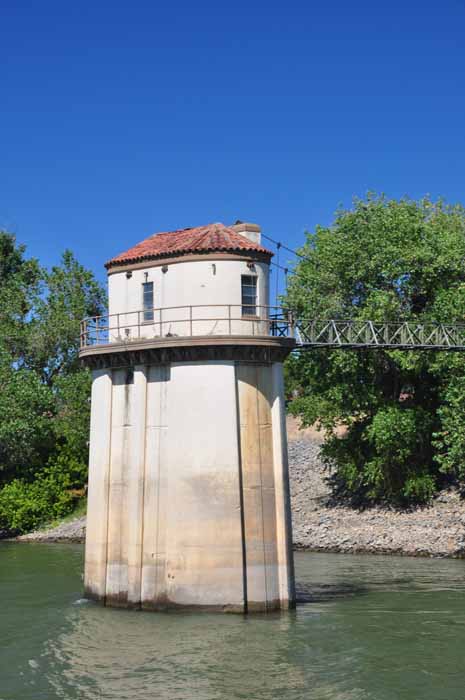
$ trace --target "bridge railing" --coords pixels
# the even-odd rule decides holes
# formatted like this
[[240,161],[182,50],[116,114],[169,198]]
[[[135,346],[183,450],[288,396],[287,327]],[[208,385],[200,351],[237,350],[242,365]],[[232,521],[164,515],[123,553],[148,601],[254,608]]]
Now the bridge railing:
[[303,347],[362,348],[371,347],[397,349],[440,349],[465,350],[465,324],[449,324],[406,322],[376,322],[368,320],[299,320],[295,321],[295,329],[297,344]]
[[181,338],[212,335],[241,336],[247,335],[258,336],[292,337],[294,330],[292,315],[281,307],[260,305],[248,306],[233,304],[208,304],[144,309],[108,315],[103,315],[87,318],[81,322],[80,341],[81,348],[99,345],[162,338],[177,337]]
[[449,324],[409,322],[377,322],[369,320],[339,320],[301,319],[290,310],[275,306],[256,305],[252,310],[256,313],[250,314],[251,308],[236,304],[210,304],[147,309],[84,319],[81,323],[80,348],[97,345],[174,337],[180,338],[215,335],[230,336],[269,336],[295,339],[297,348],[308,349],[321,347],[354,349],[360,348],[465,350],[465,324]]

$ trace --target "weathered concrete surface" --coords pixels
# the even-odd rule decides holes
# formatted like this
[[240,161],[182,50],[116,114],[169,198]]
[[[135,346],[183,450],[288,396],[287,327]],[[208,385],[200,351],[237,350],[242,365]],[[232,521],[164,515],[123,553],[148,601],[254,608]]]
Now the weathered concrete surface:
[[253,609],[258,610],[279,607],[279,580],[277,546],[277,529],[275,500],[271,414],[272,394],[271,367],[258,366],[250,364],[238,365],[236,369],[237,377],[240,447],[245,540],[245,568],[248,605]]
[[161,601],[166,594],[165,584],[166,578],[166,531],[170,504],[168,490],[168,470],[162,467],[166,464],[167,432],[167,419],[168,384],[171,369],[167,366],[152,366],[148,370],[146,422],[146,445],[144,486],[143,525],[141,587],[141,606],[149,608],[153,606],[155,600]]
[[293,549],[292,522],[290,488],[287,429],[284,396],[284,383],[283,366],[279,363],[273,363],[271,368],[272,378],[272,398],[271,409],[274,473],[274,479],[276,506],[277,532],[276,536],[280,607],[283,609],[294,606],[296,600]]
[[93,373],[92,394],[91,398],[92,404],[90,431],[90,444],[86,544],[85,559],[86,563],[85,584],[87,593],[100,599],[105,598],[106,590],[109,491],[110,475],[110,459],[112,408],[112,372],[108,370],[98,370]]
[[229,361],[173,363],[169,366],[137,366],[132,370],[95,371],[93,389],[88,528],[86,546],[85,593],[110,605],[155,609],[173,606],[208,607],[239,611],[285,608],[294,605],[294,594],[287,475],[287,458],[283,407],[282,366],[245,364]]
[[181,363],[172,365],[168,391],[167,424],[167,444],[162,467],[167,474],[165,550],[166,554],[166,574],[159,594],[167,603],[189,606],[201,605],[243,607],[242,545],[234,368],[234,363]]

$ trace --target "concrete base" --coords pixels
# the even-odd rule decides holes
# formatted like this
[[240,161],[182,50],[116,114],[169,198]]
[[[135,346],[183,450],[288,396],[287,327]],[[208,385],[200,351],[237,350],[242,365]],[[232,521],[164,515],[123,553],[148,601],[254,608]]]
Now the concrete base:
[[113,606],[142,608],[152,610],[183,607],[216,609],[233,612],[264,611],[294,607],[295,601],[282,372],[282,364],[251,364],[228,361],[207,361],[137,366],[133,369],[94,370],[92,397],[91,438],[85,569],[85,594]]

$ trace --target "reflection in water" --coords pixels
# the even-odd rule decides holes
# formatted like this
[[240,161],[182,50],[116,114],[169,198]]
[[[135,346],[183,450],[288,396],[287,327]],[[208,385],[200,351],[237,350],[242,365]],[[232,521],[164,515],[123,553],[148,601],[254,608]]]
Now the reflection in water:
[[107,698],[134,697],[142,700],[153,697],[173,700],[190,697],[198,700],[229,697],[232,689],[236,697],[265,697],[278,688],[286,689],[299,697],[306,685],[304,669],[294,661],[289,649],[290,629],[296,624],[295,615],[278,615],[263,619],[209,614],[152,614],[124,611],[104,610],[92,604],[79,615],[70,612],[70,629],[47,644],[47,655],[49,659],[48,678],[58,697]]
[[238,698],[308,700],[462,700],[465,679],[461,651],[465,642],[465,562],[298,553],[296,560],[300,604],[295,612],[252,617],[198,613],[147,613],[106,609],[81,599],[81,548],[49,546],[0,545],[0,591],[3,601],[2,636],[8,643],[0,653],[0,700],[107,699],[232,700]]

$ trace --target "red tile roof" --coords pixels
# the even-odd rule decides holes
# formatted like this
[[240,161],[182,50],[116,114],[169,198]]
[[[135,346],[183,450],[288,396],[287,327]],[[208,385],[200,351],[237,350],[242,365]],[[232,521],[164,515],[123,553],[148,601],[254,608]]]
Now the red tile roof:
[[117,265],[129,264],[145,260],[182,255],[190,253],[203,253],[216,251],[243,252],[251,251],[261,253],[271,257],[273,253],[265,248],[251,241],[243,235],[238,233],[232,228],[220,223],[215,223],[204,226],[154,234],[128,250],[111,259],[104,266],[108,268]]

